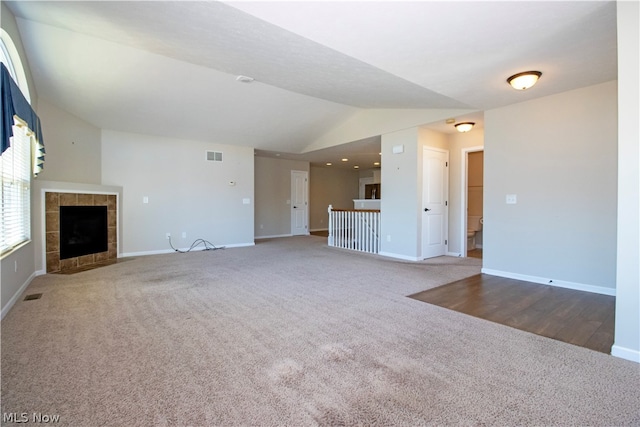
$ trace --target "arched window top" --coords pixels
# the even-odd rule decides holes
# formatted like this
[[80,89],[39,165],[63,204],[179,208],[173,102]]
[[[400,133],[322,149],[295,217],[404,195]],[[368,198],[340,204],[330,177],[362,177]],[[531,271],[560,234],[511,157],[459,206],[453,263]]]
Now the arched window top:
[[16,47],[8,33],[4,29],[0,29],[0,60],[7,68],[10,74],[17,84],[22,93],[29,103],[31,103],[30,94],[27,81],[26,74]]

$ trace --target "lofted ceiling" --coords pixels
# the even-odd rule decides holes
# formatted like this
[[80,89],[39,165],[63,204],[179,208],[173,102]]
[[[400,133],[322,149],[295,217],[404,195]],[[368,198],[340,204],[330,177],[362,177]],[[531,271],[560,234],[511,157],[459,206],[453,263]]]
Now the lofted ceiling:
[[[259,154],[289,156],[321,163],[351,148],[360,154],[366,145],[376,156],[375,137],[332,150],[304,153],[316,140],[363,109],[467,109],[481,123],[482,111],[611,80],[617,79],[616,14],[615,1],[467,1],[254,1],[69,1],[8,1],[7,6],[15,13],[39,97],[101,128],[254,147]],[[504,81],[510,74],[531,69],[544,72],[536,88],[523,92],[514,91]],[[438,131],[453,132],[453,127],[442,123],[424,124]],[[238,74],[255,78],[251,84],[235,81]]]

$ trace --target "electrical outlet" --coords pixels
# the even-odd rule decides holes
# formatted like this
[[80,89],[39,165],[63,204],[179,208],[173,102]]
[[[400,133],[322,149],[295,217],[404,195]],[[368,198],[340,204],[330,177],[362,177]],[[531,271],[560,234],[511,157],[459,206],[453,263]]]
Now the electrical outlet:
[[14,272],[17,272],[18,270],[18,265],[17,261],[18,260],[14,261]]
[[171,238],[171,235],[168,231],[166,234],[166,238],[167,240]]
[[187,237],[187,233],[186,232],[182,232],[181,236],[183,237],[181,238],[186,238]]

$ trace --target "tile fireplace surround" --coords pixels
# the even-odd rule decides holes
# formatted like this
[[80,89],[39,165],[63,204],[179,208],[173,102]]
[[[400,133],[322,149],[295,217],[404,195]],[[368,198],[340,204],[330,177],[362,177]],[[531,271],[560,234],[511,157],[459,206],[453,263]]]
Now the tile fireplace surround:
[[[45,212],[46,218],[45,222],[46,240],[46,273],[71,271],[94,264],[117,259],[117,195],[59,192],[45,192]],[[60,234],[59,225],[60,206],[107,206],[108,228],[108,251],[60,260],[60,249],[59,238]]]

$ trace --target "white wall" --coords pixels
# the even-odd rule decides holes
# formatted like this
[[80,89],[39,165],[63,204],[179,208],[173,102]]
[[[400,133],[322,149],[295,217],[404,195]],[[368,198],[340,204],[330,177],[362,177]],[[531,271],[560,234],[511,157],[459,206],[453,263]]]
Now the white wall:
[[[209,142],[180,140],[105,130],[102,134],[102,184],[123,187],[121,252],[125,255],[146,254],[170,251],[169,243],[164,233],[171,233],[173,245],[177,248],[187,248],[197,239],[204,239],[217,246],[253,245],[254,203],[254,156],[252,148],[225,145]],[[223,162],[206,161],[206,150],[223,151]],[[148,197],[148,203],[143,203],[143,197]],[[229,185],[230,180],[237,183],[233,186]],[[248,199],[248,204],[243,204],[243,199]],[[186,231],[186,239],[180,236]]]
[[291,170],[309,171],[309,162],[261,157],[255,157],[255,196],[256,200],[255,219],[255,237],[291,236]]
[[76,117],[41,99],[38,105],[38,114],[40,118],[46,145],[46,157],[45,168],[38,178],[39,180],[58,181],[93,184],[101,184],[101,130],[94,126]]
[[[615,288],[616,249],[617,137],[617,87],[614,81],[484,112],[485,114],[485,161],[484,272],[523,275],[527,280],[549,282],[611,293]],[[517,204],[505,204],[506,194],[517,194]]]
[[[418,163],[422,156],[422,147],[418,143],[418,128],[412,128],[382,135],[381,142],[382,159],[381,164],[381,243],[380,254],[388,256],[416,260],[419,255],[419,203],[421,195],[419,192]],[[397,154],[393,154],[393,147],[403,145],[404,152]]]
[[[424,128],[413,128],[382,135],[381,202],[381,255],[411,260],[417,260],[422,259],[422,193],[423,171],[423,147],[432,147],[449,151],[449,146],[446,134]],[[397,154],[393,154],[393,147],[403,145],[404,152]]]
[[612,355],[640,362],[640,232],[639,224],[640,210],[640,198],[638,190],[640,183],[640,151],[639,147],[640,135],[640,103],[639,98],[640,86],[638,77],[640,73],[640,6],[638,2],[619,2],[617,3],[618,41],[618,107],[619,111],[618,124],[618,193],[616,289],[616,308],[615,337]]

